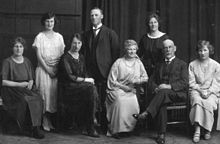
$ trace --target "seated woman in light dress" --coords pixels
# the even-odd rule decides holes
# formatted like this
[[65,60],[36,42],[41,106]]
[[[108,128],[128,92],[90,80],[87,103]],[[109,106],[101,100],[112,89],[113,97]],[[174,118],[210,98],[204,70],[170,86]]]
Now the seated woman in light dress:
[[210,43],[207,41],[203,40],[198,42],[198,45],[196,50],[198,55],[198,58],[190,63],[189,68],[189,76],[190,98],[191,104],[190,119],[191,123],[195,126],[195,130],[193,138],[193,142],[199,142],[200,138],[200,133],[201,127],[204,131],[204,139],[206,140],[211,138],[211,132],[213,125],[214,119],[214,115],[213,111],[217,109],[218,100],[220,89],[220,64],[214,60],[209,57],[210,55],[214,53],[214,49]]
[[107,119],[109,123],[108,131],[107,135],[111,135],[114,137],[119,138],[122,133],[126,132],[131,132],[134,128],[136,124],[136,119],[131,115],[135,113],[139,113],[139,106],[136,94],[136,90],[135,86],[138,84],[141,84],[148,81],[148,76],[142,63],[136,54],[138,48],[137,43],[133,40],[125,40],[124,46],[126,53],[123,57],[116,60],[111,69],[108,77],[107,84],[107,96],[106,101],[107,115]]
[[12,44],[12,48],[13,54],[9,57],[4,60],[2,66],[2,82],[1,95],[3,100],[4,108],[8,113],[17,123],[21,131],[24,132],[25,122],[26,118],[29,117],[32,125],[32,137],[40,139],[45,137],[40,131],[40,127],[42,118],[42,114],[43,102],[41,96],[37,91],[34,86],[34,75],[32,66],[31,62],[27,58],[23,56],[23,54],[26,44],[25,39],[18,37],[13,40]]

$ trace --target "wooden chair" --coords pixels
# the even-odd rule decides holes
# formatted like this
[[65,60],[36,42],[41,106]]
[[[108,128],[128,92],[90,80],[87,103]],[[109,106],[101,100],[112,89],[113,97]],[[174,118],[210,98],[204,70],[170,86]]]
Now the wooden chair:
[[16,128],[16,131],[20,131],[21,129],[21,127],[18,121],[13,120],[4,109],[3,106],[3,100],[1,96],[2,79],[2,75],[0,73],[0,123],[1,131],[5,133],[9,132],[8,131],[8,128],[7,128],[9,124],[8,125],[9,121],[11,125],[11,123],[13,124],[13,128]]
[[188,109],[189,107],[187,103],[185,102],[176,102],[178,103],[174,103],[170,104],[167,106],[168,118],[167,124],[169,125],[172,124],[176,124],[187,123],[188,121],[188,116],[189,118],[188,112],[189,114],[189,109]]
[[189,96],[188,94],[185,102],[178,102],[170,104],[167,107],[167,113],[168,117],[167,122],[168,127],[170,125],[183,124],[180,126],[184,126],[184,127],[188,135],[189,133],[191,128],[189,118],[190,104],[189,100]]

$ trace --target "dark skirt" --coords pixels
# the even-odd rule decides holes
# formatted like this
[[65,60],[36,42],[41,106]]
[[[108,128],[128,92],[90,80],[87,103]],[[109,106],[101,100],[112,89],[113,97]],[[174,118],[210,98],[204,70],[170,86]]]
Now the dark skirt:
[[72,114],[76,119],[77,123],[81,126],[85,126],[90,127],[92,124],[93,126],[94,119],[94,115],[97,110],[98,104],[99,103],[98,98],[98,94],[95,85],[94,85],[90,83],[83,82],[81,83],[74,83],[66,84],[65,87],[65,94],[62,95],[62,102],[67,108],[70,113],[72,111],[71,115]]
[[2,98],[3,100],[3,105],[4,109],[8,112],[10,116],[16,120],[20,125],[22,128],[24,125],[24,124],[28,111],[30,112],[30,116],[32,124],[32,126],[40,126],[41,124],[42,115],[43,109],[43,102],[41,97],[39,93],[35,90],[29,90],[25,88],[15,87],[9,87],[3,86],[1,89]]

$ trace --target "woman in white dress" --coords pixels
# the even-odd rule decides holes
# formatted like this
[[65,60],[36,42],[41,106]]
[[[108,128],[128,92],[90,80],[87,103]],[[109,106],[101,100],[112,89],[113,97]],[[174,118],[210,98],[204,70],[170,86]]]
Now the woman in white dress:
[[218,100],[220,89],[219,91],[220,85],[220,64],[214,60],[209,57],[209,55],[214,53],[214,49],[210,44],[208,41],[203,40],[198,42],[197,51],[198,55],[198,59],[197,59],[193,61],[189,64],[189,78],[190,98],[191,104],[190,119],[191,123],[195,126],[195,130],[193,138],[193,142],[199,142],[200,138],[200,133],[201,127],[204,131],[204,139],[206,140],[211,138],[211,131],[213,126],[214,120],[214,113],[213,111],[217,109]]
[[135,113],[139,113],[139,106],[136,94],[136,90],[135,87],[137,84],[141,84],[148,81],[148,76],[142,63],[136,54],[138,48],[137,43],[133,40],[126,40],[124,44],[125,49],[126,53],[124,57],[117,59],[113,65],[110,71],[107,82],[107,96],[106,101],[107,115],[107,119],[109,123],[108,131],[107,135],[111,135],[118,138],[120,134],[125,132],[129,132],[133,130],[136,124],[136,119],[131,115]]
[[38,61],[38,65],[36,69],[36,85],[38,89],[39,89],[44,101],[44,107],[43,126],[44,130],[49,131],[54,128],[51,122],[50,117],[50,113],[55,113],[57,109],[57,80],[56,75],[57,69],[57,65],[60,59],[60,58],[64,52],[64,48],[65,46],[64,41],[62,35],[57,32],[54,32],[53,28],[56,23],[56,18],[54,13],[50,12],[45,14],[44,14],[41,19],[41,23],[44,27],[45,29],[36,36],[34,42],[32,46],[35,48]]

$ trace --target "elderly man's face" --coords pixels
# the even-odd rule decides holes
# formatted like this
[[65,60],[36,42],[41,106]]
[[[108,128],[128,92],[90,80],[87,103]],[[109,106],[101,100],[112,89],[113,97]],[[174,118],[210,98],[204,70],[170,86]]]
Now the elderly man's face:
[[103,15],[99,9],[95,9],[91,10],[90,16],[91,22],[93,25],[93,26],[97,27],[96,26],[100,24],[103,18]]
[[163,49],[165,58],[169,59],[173,57],[174,55],[175,57],[176,47],[173,42],[174,41],[169,40],[165,40],[163,43]]

